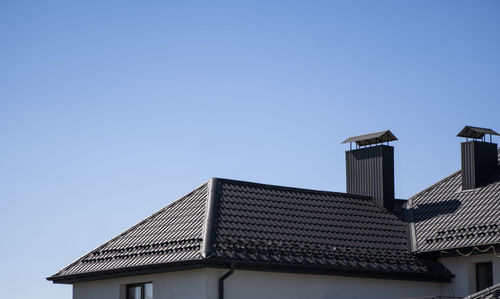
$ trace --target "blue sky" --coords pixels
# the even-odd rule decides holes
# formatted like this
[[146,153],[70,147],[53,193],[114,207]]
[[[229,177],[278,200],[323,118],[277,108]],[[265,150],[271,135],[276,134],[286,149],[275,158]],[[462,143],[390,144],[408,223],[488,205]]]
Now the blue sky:
[[405,199],[460,168],[458,131],[467,124],[500,129],[500,1],[206,1],[94,1],[5,1],[0,1],[0,200],[2,206],[0,259],[2,288],[4,298],[71,298],[71,286],[49,284],[44,278],[214,176],[324,190],[345,191],[345,146],[339,143],[349,136],[389,129],[400,139],[395,144],[396,196]]

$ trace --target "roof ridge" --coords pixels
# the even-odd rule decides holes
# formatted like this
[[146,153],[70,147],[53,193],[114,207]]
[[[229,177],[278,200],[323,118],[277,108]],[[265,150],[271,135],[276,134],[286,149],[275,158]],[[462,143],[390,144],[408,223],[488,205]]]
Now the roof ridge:
[[385,207],[381,204],[377,202],[374,198],[370,196],[360,195],[350,193],[346,193],[320,190],[301,188],[284,186],[278,185],[259,183],[239,180],[222,178],[213,178],[218,180],[222,186],[222,183],[227,182],[253,186],[258,186],[262,188],[269,188],[285,190],[292,190],[298,192],[332,195],[341,197],[340,199],[344,199],[342,197],[353,198],[365,200],[375,206],[381,209],[385,213],[389,214],[402,224],[404,225],[404,222],[402,221],[395,215]]
[[[454,176],[462,172],[461,169],[456,171],[442,179],[432,185],[421,191],[410,197],[408,200],[409,201],[418,196],[419,196],[429,190],[432,189],[438,185],[449,179]],[[500,163],[500,147],[497,149],[498,153],[498,159]]]
[[260,186],[266,188],[276,188],[288,190],[292,190],[302,192],[325,194],[343,196],[345,196],[353,198],[373,200],[373,198],[369,196],[360,195],[349,193],[314,189],[293,187],[280,185],[260,183],[248,181],[239,180],[223,178],[214,178],[221,182],[229,182],[247,185],[256,186]]
[[408,201],[412,206],[412,201],[415,197],[419,196],[424,193],[434,188],[438,185],[451,178],[456,175],[461,173],[463,171],[459,170],[458,170],[442,179],[430,186],[421,191],[416,194],[412,196],[408,199]]
[[219,196],[218,189],[219,183],[218,178],[211,178],[208,183],[207,192],[208,194],[205,206],[205,215],[203,223],[202,234],[202,243],[200,247],[200,253],[203,258],[207,258],[212,254],[215,241],[216,237],[216,220],[218,212],[219,200]]
[[408,226],[410,246],[413,252],[418,252],[419,245],[416,238],[416,230],[414,221],[413,208],[414,208],[413,204],[413,200],[416,198],[433,189],[444,182],[450,179],[456,175],[461,173],[461,170],[458,170],[435,183],[414,195],[409,198],[407,202],[407,216],[409,221]]
[[103,244],[95,248],[89,252],[85,254],[76,260],[72,263],[60,270],[55,274],[47,278],[48,279],[58,276],[59,274],[68,269],[69,269],[83,260],[88,256],[94,252],[99,250],[103,248],[112,242],[125,235],[129,233],[141,225],[154,218],[163,212],[167,209],[177,204],[187,198],[192,194],[202,188],[210,182],[207,181],[193,190],[177,199],[172,202],[163,208],[137,223],[128,229],[118,235],[107,241]]

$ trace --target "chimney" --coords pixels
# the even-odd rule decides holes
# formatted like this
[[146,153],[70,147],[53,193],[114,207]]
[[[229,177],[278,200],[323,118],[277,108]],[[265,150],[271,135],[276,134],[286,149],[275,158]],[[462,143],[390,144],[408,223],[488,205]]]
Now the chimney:
[[[498,160],[498,153],[497,144],[492,143],[492,135],[500,135],[491,129],[468,126],[465,126],[458,134],[457,136],[466,138],[466,142],[461,142],[462,186],[462,190],[468,190],[484,186],[499,167]],[[488,142],[485,135],[489,135],[489,142]],[[470,137],[472,140],[468,141]]]
[[[350,150],[346,152],[346,177],[347,193],[373,197],[379,203],[391,211],[394,206],[394,148],[388,142],[398,140],[389,130],[358,136],[350,137],[341,143],[350,143]],[[353,141],[356,145],[356,149],[351,148]]]

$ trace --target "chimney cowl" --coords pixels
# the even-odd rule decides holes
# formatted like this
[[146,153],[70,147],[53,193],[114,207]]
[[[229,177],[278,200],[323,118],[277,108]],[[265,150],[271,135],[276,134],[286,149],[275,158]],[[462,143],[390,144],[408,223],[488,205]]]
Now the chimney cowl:
[[490,142],[493,140],[491,139],[492,135],[500,136],[498,135],[500,134],[491,129],[471,126],[465,126],[457,135],[457,137],[460,137],[476,139],[481,139],[482,141],[486,141],[485,139],[486,135],[490,135]]
[[342,144],[349,143],[351,144],[351,149],[352,147],[352,142],[355,142],[358,147],[371,145],[376,144],[381,144],[385,142],[395,141],[398,140],[396,136],[389,130],[386,130],[378,132],[361,135],[350,137],[343,141]]

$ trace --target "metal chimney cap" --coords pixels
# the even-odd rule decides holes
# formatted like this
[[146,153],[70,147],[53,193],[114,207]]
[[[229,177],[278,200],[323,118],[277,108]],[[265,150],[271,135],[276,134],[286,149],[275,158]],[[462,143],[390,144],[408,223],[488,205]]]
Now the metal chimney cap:
[[394,134],[389,130],[384,130],[386,131],[382,131],[363,135],[355,136],[349,138],[342,142],[342,144],[351,142],[355,142],[359,146],[364,146],[374,144],[398,140]]
[[500,134],[499,134],[493,130],[488,128],[483,128],[471,126],[465,126],[457,135],[457,137],[471,138],[478,139],[482,139],[486,134],[495,135],[499,136]]

